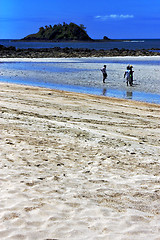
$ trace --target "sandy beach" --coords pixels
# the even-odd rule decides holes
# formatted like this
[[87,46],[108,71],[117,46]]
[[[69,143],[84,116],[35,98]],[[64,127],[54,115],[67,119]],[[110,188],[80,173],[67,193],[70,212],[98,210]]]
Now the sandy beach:
[[159,176],[160,170],[160,105],[125,100],[84,94],[67,92],[36,87],[4,83],[0,82],[0,160],[0,183],[1,187],[0,204],[0,240],[7,240],[90,240],[160,240],[160,180]]

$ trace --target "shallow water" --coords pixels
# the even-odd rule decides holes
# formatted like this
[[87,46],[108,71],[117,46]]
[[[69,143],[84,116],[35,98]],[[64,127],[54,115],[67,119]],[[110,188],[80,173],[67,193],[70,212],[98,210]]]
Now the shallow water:
[[[160,57],[156,57],[152,58],[148,57],[128,57],[122,58],[118,57],[116,58],[87,58],[65,59],[34,59],[29,61],[23,59],[12,61],[8,59],[2,61],[4,62],[0,65],[1,69],[1,81],[44,87],[69,91],[76,92],[100,95],[111,97],[115,97],[135,100],[156,103],[160,104],[160,67],[159,69],[160,61]],[[127,87],[123,77],[126,67],[129,63],[133,65],[134,69],[134,83],[133,87]],[[107,67],[108,78],[105,84],[102,83],[102,74],[100,70],[105,63]]]
[[[59,84],[45,83],[41,82],[37,82],[30,80],[32,81],[23,81],[24,86],[25,85],[37,86],[42,87],[59,90],[75,92],[80,93],[92,94],[97,95],[109,97],[114,97],[118,98],[127,99],[133,100],[146,102],[160,104],[160,95],[158,94],[156,94],[141,92],[132,91],[132,89],[130,89],[127,91],[122,90],[110,89],[104,86],[103,88],[98,88],[88,87],[69,85]],[[4,79],[4,82],[13,83],[13,81],[9,79]],[[17,82],[15,79],[14,83],[18,84],[22,84],[22,82],[17,80]]]

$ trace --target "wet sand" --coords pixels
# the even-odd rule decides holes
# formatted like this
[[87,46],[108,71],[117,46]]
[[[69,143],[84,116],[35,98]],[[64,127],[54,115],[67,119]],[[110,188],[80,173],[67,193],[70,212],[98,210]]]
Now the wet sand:
[[66,92],[28,86],[0,83],[0,138],[1,142],[0,149],[0,182],[1,186],[0,205],[0,240],[7,240],[13,239],[34,240],[61,239],[74,240],[121,240],[142,240],[159,240],[160,232],[160,180],[159,175],[160,165],[160,105],[144,103],[97,96]]

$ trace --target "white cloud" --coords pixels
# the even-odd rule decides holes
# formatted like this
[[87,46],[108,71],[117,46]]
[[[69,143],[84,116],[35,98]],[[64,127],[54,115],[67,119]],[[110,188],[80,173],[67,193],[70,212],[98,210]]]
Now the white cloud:
[[124,19],[134,18],[134,15],[126,15],[120,14],[122,15],[113,14],[111,14],[109,15],[100,16],[100,15],[94,17],[97,19],[103,21],[105,21],[109,19],[117,20]]

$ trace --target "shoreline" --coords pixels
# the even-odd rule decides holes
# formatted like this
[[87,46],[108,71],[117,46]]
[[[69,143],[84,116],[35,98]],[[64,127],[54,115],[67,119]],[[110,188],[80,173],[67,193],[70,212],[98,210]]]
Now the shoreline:
[[[99,95],[90,93],[76,92],[60,89],[54,89],[52,88],[35,85],[30,85],[11,82],[6,82],[0,81],[0,85],[10,87],[16,88],[16,87],[21,89],[22,88],[26,89],[30,89],[34,91],[37,89],[39,91],[47,91],[45,92],[51,91],[59,94],[70,95],[75,95],[76,97],[80,97],[85,98],[85,96],[90,99],[91,97],[91,99],[104,100],[116,102],[123,103],[123,102],[130,105],[129,103],[130,103],[134,105],[139,104],[143,106],[143,105],[147,107],[151,106],[152,107],[156,106],[156,107],[160,108],[160,104],[158,103],[151,102],[139,101],[131,99],[127,99],[123,98],[109,96]],[[49,94],[50,96],[50,93]]]
[[81,94],[101,97],[106,98],[125,100],[143,103],[146,103],[160,105],[160,94],[156,94],[139,92],[134,92],[135,97],[134,95],[133,97],[133,93],[131,89],[128,89],[128,91],[119,90],[111,89],[106,89],[106,87],[105,87],[102,89],[92,89],[87,88],[85,91],[85,87],[75,87],[70,85],[66,85],[64,86],[61,84],[47,84],[37,83],[37,84],[30,82],[32,83],[25,82],[21,83],[17,81],[3,80],[4,81],[0,81],[1,83],[12,84],[20,85],[25,86],[36,87],[58,91],[66,92],[71,93],[77,93]]
[[1,160],[0,167],[1,189],[0,200],[1,204],[0,227],[0,240],[19,239],[33,239],[37,240],[56,239],[77,240],[85,239],[90,240],[102,239],[117,240],[121,238],[133,240],[140,236],[140,239],[155,240],[159,237],[160,217],[159,198],[160,194],[159,185],[159,163],[160,152],[159,139],[160,105],[137,102],[120,99],[89,95],[35,87],[4,83],[0,82],[0,117],[1,139],[0,152]]

